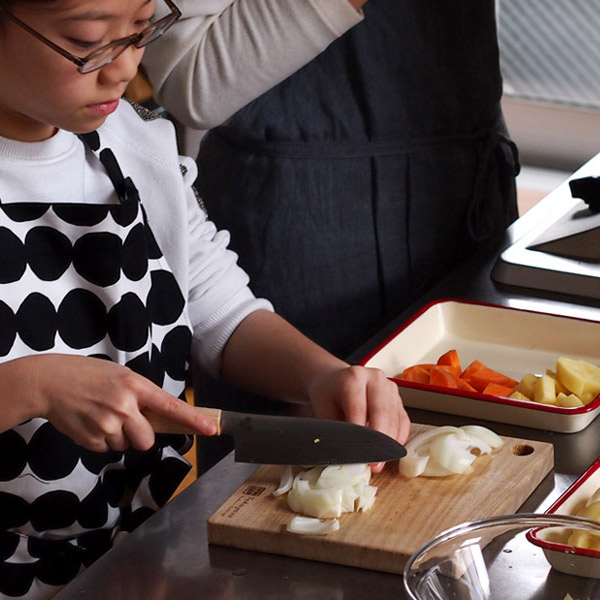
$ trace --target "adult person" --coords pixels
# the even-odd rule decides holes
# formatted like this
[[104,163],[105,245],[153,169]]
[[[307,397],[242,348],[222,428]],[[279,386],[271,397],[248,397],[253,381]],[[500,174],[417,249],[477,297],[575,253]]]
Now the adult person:
[[[175,37],[157,43],[146,56],[145,63],[159,101],[175,118],[191,128],[211,129],[200,148],[198,188],[212,218],[232,233],[241,264],[252,274],[253,289],[270,295],[278,309],[304,332],[340,356],[353,350],[485,240],[501,233],[517,215],[515,180],[518,167],[515,145],[507,138],[500,105],[502,87],[493,0],[431,0],[370,0],[364,7],[364,20],[343,0],[300,2],[296,0],[226,0],[208,3],[183,0],[185,20]],[[270,90],[265,90],[331,41],[323,32],[316,44],[315,36],[347,13],[356,24],[309,63]]]
[[[146,56],[145,64],[159,102],[185,126],[209,131],[200,146],[198,188],[212,219],[231,232],[240,262],[251,274],[253,290],[271,297],[277,309],[302,331],[340,357],[350,353],[487,240],[501,234],[517,216],[515,177],[519,169],[516,147],[507,136],[500,105],[502,91],[494,0],[368,0],[359,14],[344,0],[300,2],[296,0],[223,0],[209,3],[182,1],[186,19],[176,36],[158,42]],[[252,402],[201,377],[195,380],[202,403],[218,398],[234,407],[248,408]],[[330,27],[343,13],[354,25],[333,42],[330,37],[343,26]],[[312,54],[315,58],[298,68]]]

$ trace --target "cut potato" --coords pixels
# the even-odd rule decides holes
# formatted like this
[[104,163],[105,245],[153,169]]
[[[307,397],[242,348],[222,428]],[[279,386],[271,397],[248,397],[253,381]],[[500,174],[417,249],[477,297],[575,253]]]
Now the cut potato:
[[545,404],[556,404],[556,391],[555,380],[547,374],[543,374],[536,382],[534,386],[534,401]]
[[551,377],[555,380],[556,390],[557,395],[561,393],[566,394],[564,395],[569,395],[569,391],[560,381],[556,373],[550,369],[547,369],[545,374]]
[[574,394],[565,394],[561,392],[557,394],[556,401],[556,405],[566,408],[574,408],[584,406],[584,402],[580,398]]
[[557,362],[557,374],[560,381],[568,390],[578,396],[583,400],[585,395],[591,394],[595,396],[600,392],[600,368],[584,360],[573,359],[565,357],[560,357]]
[[528,399],[533,400],[534,396],[534,387],[539,377],[533,373],[527,373],[521,380],[517,385],[516,390],[528,398]]
[[584,393],[581,397],[581,399],[584,405],[586,405],[593,401],[597,396],[598,394],[596,393],[591,392],[587,393]]
[[520,391],[516,390],[509,397],[509,398],[518,400],[531,401],[533,400],[522,393]]
[[[569,536],[567,544],[577,547],[591,549],[596,551],[600,550],[600,535],[592,532],[576,531]],[[586,518],[596,521],[600,521],[600,502],[593,502],[577,512],[575,516]]]

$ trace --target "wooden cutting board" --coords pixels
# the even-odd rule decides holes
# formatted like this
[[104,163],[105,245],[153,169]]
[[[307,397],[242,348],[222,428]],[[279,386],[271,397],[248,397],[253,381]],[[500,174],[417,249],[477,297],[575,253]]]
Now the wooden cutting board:
[[[436,478],[421,477],[409,479],[399,475],[396,463],[389,463],[382,473],[373,476],[370,482],[378,488],[375,504],[368,512],[343,514],[340,520],[340,530],[326,535],[300,535],[286,532],[286,525],[294,514],[287,505],[286,496],[273,497],[272,493],[278,486],[284,466],[263,465],[208,519],[208,542],[214,544],[340,564],[400,574],[407,559],[418,547],[438,533],[458,523],[501,514],[514,514],[553,467],[553,445],[546,443],[503,436],[506,444],[491,455],[480,456],[473,464],[474,470],[471,474]],[[412,435],[431,426],[412,424]]]

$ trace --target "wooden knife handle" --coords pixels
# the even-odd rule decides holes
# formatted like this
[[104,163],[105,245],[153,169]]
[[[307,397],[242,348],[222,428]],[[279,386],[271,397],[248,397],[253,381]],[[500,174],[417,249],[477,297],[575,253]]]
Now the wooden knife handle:
[[[198,432],[187,426],[181,424],[155,412],[151,411],[144,411],[144,415],[148,420],[152,426],[153,430],[157,433],[190,434],[197,434]],[[222,411],[220,409],[204,407],[194,407],[194,409],[213,420],[217,425],[217,435],[221,435],[221,415]]]

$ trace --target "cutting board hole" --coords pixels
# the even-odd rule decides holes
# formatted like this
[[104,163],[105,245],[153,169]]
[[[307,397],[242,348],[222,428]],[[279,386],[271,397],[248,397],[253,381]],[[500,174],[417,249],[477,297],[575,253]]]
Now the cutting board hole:
[[532,446],[525,444],[518,444],[512,447],[512,453],[517,456],[526,456],[530,455],[534,452],[534,448]]

